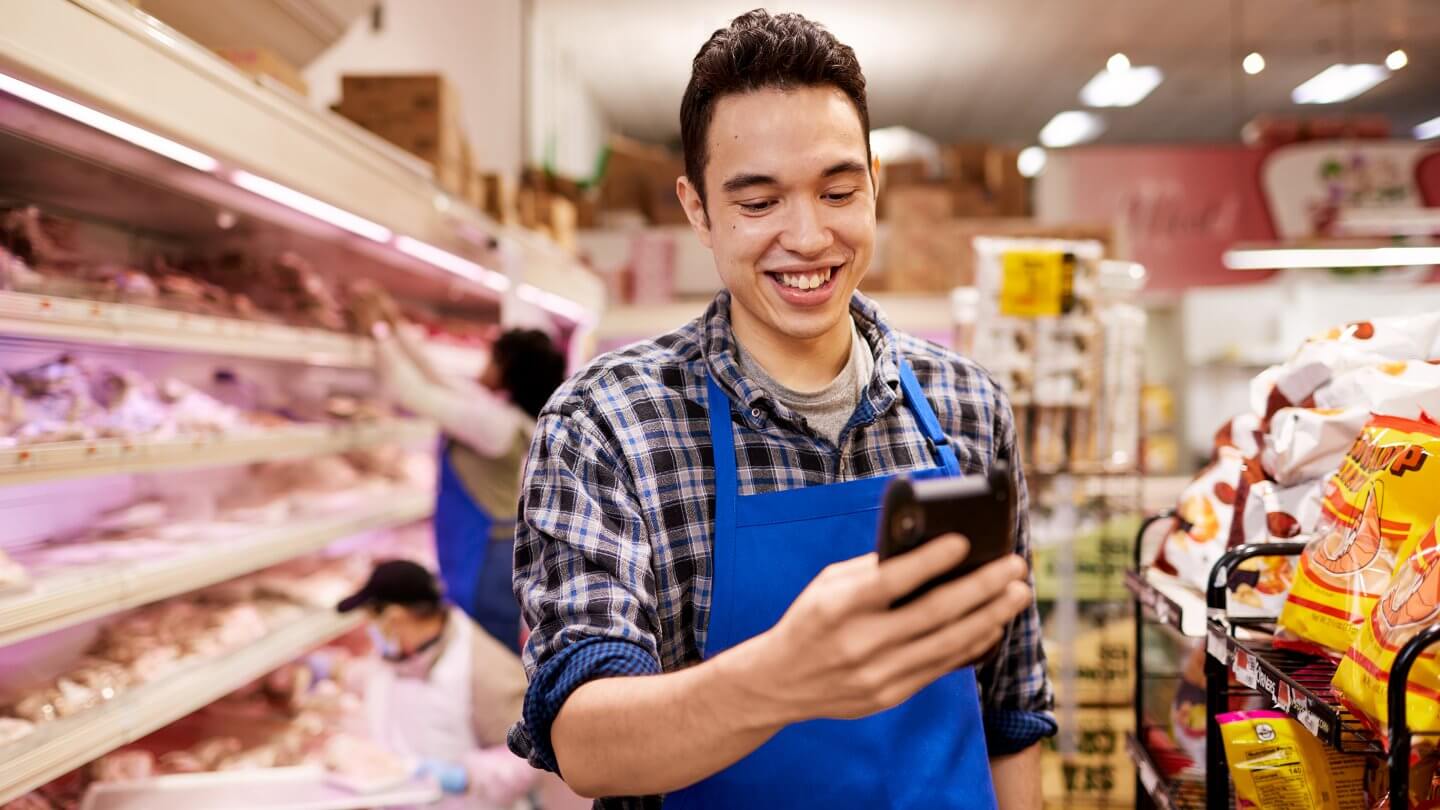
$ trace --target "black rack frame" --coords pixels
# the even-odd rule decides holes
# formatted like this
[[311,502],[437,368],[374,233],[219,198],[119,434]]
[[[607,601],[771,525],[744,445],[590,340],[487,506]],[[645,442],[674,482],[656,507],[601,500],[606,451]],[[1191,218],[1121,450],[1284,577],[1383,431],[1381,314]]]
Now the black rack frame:
[[[1205,667],[1207,710],[1206,764],[1203,796],[1196,797],[1195,778],[1187,775],[1168,783],[1160,774],[1144,744],[1144,687],[1143,624],[1148,610],[1154,620],[1180,631],[1181,607],[1143,583],[1140,545],[1148,528],[1161,520],[1181,520],[1173,510],[1146,517],[1135,536],[1134,571],[1127,573],[1127,585],[1135,595],[1134,734],[1127,738],[1127,747],[1137,767],[1136,796],[1146,796],[1162,810],[1203,807],[1207,810],[1233,810],[1232,786],[1216,717],[1228,711],[1228,697],[1243,689],[1268,696],[1275,707],[1295,718],[1322,742],[1338,751],[1383,758],[1389,777],[1390,810],[1409,810],[1410,755],[1416,733],[1408,725],[1406,689],[1413,666],[1426,651],[1440,644],[1440,624],[1426,628],[1404,645],[1397,654],[1390,673],[1387,698],[1389,722],[1388,751],[1363,723],[1336,705],[1329,692],[1329,676],[1333,671],[1326,659],[1274,648],[1261,634],[1273,631],[1274,619],[1229,616],[1228,585],[1238,565],[1255,557],[1300,555],[1306,544],[1293,542],[1242,545],[1228,550],[1213,566],[1206,588],[1206,654]],[[1231,686],[1235,663],[1256,683]],[[1239,630],[1259,631],[1254,638],[1236,638]]]

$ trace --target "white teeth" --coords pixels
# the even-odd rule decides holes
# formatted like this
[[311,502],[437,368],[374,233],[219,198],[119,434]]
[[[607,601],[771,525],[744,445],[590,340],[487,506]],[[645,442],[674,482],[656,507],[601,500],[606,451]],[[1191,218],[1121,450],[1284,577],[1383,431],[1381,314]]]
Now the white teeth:
[[833,268],[828,268],[824,270],[807,273],[785,273],[779,274],[780,281],[787,286],[802,290],[809,290],[818,288],[828,282],[833,273]]

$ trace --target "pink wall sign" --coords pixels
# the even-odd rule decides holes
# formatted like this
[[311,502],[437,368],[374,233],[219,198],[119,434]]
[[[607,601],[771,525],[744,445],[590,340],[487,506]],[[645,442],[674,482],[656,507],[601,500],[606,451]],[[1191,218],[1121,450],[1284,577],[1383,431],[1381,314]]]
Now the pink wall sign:
[[1037,217],[1048,222],[1114,222],[1127,257],[1144,264],[1150,273],[1149,290],[1175,290],[1191,286],[1240,283],[1262,280],[1271,274],[1265,271],[1230,272],[1221,265],[1221,253],[1236,242],[1272,240],[1275,236],[1260,185],[1261,166],[1266,153],[1241,146],[1086,146],[1052,151],[1036,186]]

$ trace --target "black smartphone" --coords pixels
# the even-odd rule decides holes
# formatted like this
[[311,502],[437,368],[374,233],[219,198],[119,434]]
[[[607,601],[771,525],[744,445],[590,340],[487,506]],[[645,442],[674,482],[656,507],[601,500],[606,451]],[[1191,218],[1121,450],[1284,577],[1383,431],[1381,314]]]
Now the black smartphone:
[[997,462],[986,475],[916,479],[900,476],[890,482],[884,494],[879,528],[878,557],[883,560],[908,552],[943,534],[958,533],[969,539],[970,553],[957,567],[927,582],[910,594],[896,601],[896,607],[912,601],[937,586],[965,575],[992,561],[1013,553],[1015,546],[1013,534],[1015,504],[1008,466]]

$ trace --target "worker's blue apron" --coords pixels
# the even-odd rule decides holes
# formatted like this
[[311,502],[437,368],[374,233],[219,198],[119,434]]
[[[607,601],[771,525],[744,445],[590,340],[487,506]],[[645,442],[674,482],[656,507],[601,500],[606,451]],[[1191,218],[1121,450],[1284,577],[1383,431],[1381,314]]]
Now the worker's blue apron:
[[[856,809],[993,810],[996,805],[973,669],[968,668],[946,675],[895,708],[858,720],[813,720],[788,726],[746,758],[704,781],[666,797],[665,807],[670,808],[730,810],[745,807]],[[771,628],[810,581],[827,565],[875,550],[880,503],[888,476],[739,497],[729,400],[712,378],[708,384],[710,430],[715,454],[716,516],[713,593],[704,653],[707,658]],[[960,474],[959,463],[908,364],[901,366],[902,394],[938,453],[940,466],[910,474],[916,478]]]
[[485,630],[512,651],[519,653],[520,609],[512,589],[514,518],[502,519],[491,515],[471,497],[451,462],[450,440],[441,444],[437,501],[433,521],[437,559],[447,598],[472,618]]

